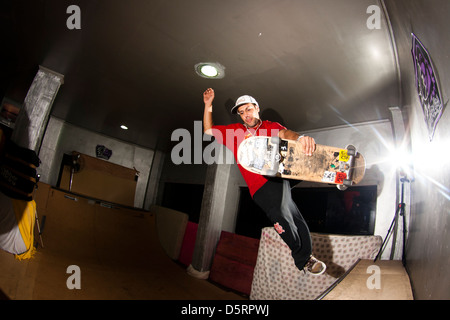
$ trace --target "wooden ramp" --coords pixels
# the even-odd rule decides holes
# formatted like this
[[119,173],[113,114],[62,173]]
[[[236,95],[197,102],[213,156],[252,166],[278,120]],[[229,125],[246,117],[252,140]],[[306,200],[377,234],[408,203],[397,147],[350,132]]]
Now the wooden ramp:
[[402,261],[383,260],[375,262],[372,260],[360,260],[348,274],[330,291],[325,293],[319,298],[325,300],[413,300],[412,292],[409,277],[401,262]]
[[[0,250],[0,289],[9,299],[164,299],[168,300],[181,299],[202,299],[229,300],[244,298],[231,292],[221,289],[207,281],[193,278],[187,274],[185,268],[171,260],[160,245],[156,230],[155,215],[148,212],[121,207],[110,208],[92,200],[47,187],[41,184],[36,199],[40,220],[45,214],[46,218],[43,234],[44,249],[40,245],[33,259],[22,261],[16,260],[13,255]],[[75,283],[68,278],[74,274],[68,266],[79,266],[81,289],[68,289],[67,281]]]

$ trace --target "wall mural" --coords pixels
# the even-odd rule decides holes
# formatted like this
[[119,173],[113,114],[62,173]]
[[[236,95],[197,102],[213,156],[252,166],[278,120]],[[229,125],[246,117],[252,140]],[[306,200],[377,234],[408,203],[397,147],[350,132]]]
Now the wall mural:
[[443,112],[444,107],[441,100],[441,96],[440,87],[437,75],[428,52],[416,35],[412,33],[412,53],[415,71],[415,80],[419,98],[424,114],[430,141],[432,141],[434,136],[435,130]]

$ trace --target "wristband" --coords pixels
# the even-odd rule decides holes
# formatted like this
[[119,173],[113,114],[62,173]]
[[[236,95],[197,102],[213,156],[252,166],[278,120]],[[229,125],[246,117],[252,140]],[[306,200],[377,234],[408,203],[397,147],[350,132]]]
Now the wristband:
[[299,140],[305,136],[306,135],[300,135],[297,139],[296,141],[298,142]]

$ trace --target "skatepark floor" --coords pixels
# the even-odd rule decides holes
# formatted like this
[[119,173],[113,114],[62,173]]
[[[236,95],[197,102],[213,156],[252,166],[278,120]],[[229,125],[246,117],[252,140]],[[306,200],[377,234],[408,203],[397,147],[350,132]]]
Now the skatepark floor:
[[[18,261],[12,255],[0,249],[0,289],[8,299],[32,299],[41,300],[52,299],[63,300],[82,299],[123,300],[132,299],[147,300],[242,300],[246,298],[233,292],[227,291],[207,281],[194,278],[186,274],[186,268],[171,260],[163,250],[158,240],[154,215],[148,212],[121,207],[111,208],[105,207],[94,201],[81,197],[73,197],[62,191],[45,187],[36,198],[39,218],[46,217],[42,236],[44,248],[40,244],[33,259]],[[79,275],[80,289],[69,289],[70,285],[77,274]],[[73,273],[69,266],[79,266],[79,273]]]

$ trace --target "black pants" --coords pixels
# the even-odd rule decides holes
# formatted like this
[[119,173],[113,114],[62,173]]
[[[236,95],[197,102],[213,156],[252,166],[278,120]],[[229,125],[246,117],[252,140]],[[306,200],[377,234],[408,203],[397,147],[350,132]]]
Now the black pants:
[[292,199],[290,181],[278,179],[269,180],[269,181],[255,193],[253,198],[256,204],[263,210],[274,225],[281,237],[291,250],[296,266],[302,271],[312,252],[312,244],[309,229],[298,208]]

